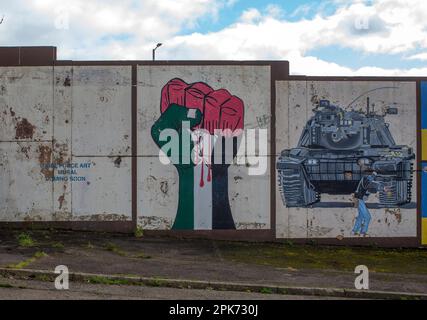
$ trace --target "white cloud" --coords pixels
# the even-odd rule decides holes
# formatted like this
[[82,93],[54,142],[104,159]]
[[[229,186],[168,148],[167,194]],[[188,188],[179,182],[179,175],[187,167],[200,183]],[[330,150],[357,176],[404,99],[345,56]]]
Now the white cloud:
[[[132,0],[115,1],[111,0],[64,0],[60,2],[53,0],[16,0],[3,4],[0,13],[6,14],[5,22],[1,25],[0,40],[0,45],[58,45],[60,58],[69,59],[124,59],[125,57],[115,55],[129,48],[136,51],[125,56],[142,59],[150,57],[150,51],[153,44],[169,39],[184,29],[194,28],[200,18],[214,19],[220,9],[226,5],[226,0],[213,1],[209,0],[146,0],[142,1]],[[66,15],[69,22],[69,29],[56,29],[58,19],[61,19],[61,15]],[[122,50],[117,49],[121,44]]]
[[409,60],[418,60],[427,61],[427,52],[423,52],[425,53],[421,53],[409,56],[409,57],[406,58]]
[[244,23],[254,23],[262,17],[261,13],[256,9],[255,8],[252,8],[245,10],[242,14],[239,20]]
[[[332,0],[324,2],[317,7],[318,13],[312,18],[302,18],[297,21],[286,20],[284,13],[277,5],[266,5],[264,10],[252,8],[244,11],[236,22],[216,32],[204,33],[190,31],[196,29],[201,18],[215,22],[222,10],[233,6],[238,0],[121,0],[64,0],[60,2],[53,0],[17,0],[4,3],[0,11],[6,15],[5,21],[0,27],[0,45],[57,45],[60,59],[149,59],[154,44],[163,41],[164,45],[157,53],[158,59],[231,59],[235,60],[278,59],[289,59],[292,73],[314,75],[426,75],[426,69],[408,69],[404,67],[405,58],[412,60],[427,60],[427,54],[411,54],[415,50],[427,49],[427,1],[409,0],[380,0],[366,1]],[[307,55],[309,51],[324,46],[338,46],[350,48],[365,54],[390,54],[402,56],[402,67],[398,69],[383,69],[372,66],[356,70]],[[69,21],[69,29],[57,29],[54,24],[65,14]],[[316,9],[312,6],[302,6],[289,16],[303,15]],[[337,11],[330,13],[330,5],[337,6]]]
[[309,50],[330,45],[345,47],[367,54],[373,53],[380,54],[401,54],[409,52],[418,47],[427,47],[427,1],[415,1],[409,5],[408,1],[392,0],[375,0],[372,5],[368,5],[363,1],[338,1],[341,5],[334,14],[327,16],[318,14],[311,19],[304,19],[294,22],[278,18],[267,13],[261,14],[258,10],[254,9],[244,12],[239,21],[217,32],[205,34],[196,33],[188,35],[174,37],[169,43],[166,54],[168,56],[174,55],[177,59],[233,59],[237,60],[258,59],[286,59],[290,61],[291,72],[295,74],[324,75],[420,75],[425,74],[426,69],[385,69],[373,67],[365,67],[356,70],[306,55]]

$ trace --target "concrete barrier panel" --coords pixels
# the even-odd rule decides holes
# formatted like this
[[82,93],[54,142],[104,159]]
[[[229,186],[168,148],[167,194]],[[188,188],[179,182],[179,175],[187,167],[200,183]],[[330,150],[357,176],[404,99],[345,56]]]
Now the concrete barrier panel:
[[72,81],[72,122],[71,135],[72,163],[77,165],[76,172],[73,176],[72,186],[72,219],[80,221],[120,221],[132,219],[131,204],[131,66],[74,66]]
[[0,67],[0,179],[1,183],[0,200],[0,221],[47,220],[51,218],[53,210],[52,193],[53,186],[49,178],[54,174],[51,170],[41,167],[45,164],[50,162],[52,157],[53,113],[53,67]]
[[74,156],[131,156],[131,66],[74,66],[73,71],[73,97],[72,150]]
[[[416,113],[417,99],[415,82],[371,81],[325,81],[286,81],[276,82],[277,93],[276,120],[277,178],[283,177],[277,188],[276,197],[276,230],[278,238],[335,238],[339,239],[363,237],[417,237],[417,187],[416,182],[417,126]],[[353,206],[352,195],[357,189],[361,172],[361,176],[378,173],[373,182],[369,182],[369,190],[371,194],[365,202],[371,219],[359,219],[360,211]],[[378,162],[374,173],[367,167],[372,167],[374,161],[386,160],[397,164],[397,169],[380,167]],[[392,177],[400,181],[405,179],[399,177],[403,171],[413,174],[401,184],[394,184]],[[386,146],[388,129],[397,146],[403,147]],[[408,166],[404,168],[399,159],[404,158],[405,149],[408,153]],[[396,200],[398,195],[411,194],[410,200]],[[359,159],[369,159],[370,164],[363,167],[359,166]],[[364,118],[368,111],[370,121]],[[386,125],[376,125],[385,120]],[[361,229],[357,227],[358,221],[361,221]],[[361,140],[369,136],[370,141]]]
[[55,67],[0,67],[0,176],[1,182],[0,203],[0,221],[131,221],[131,66],[59,66]]
[[[229,65],[219,66],[207,65],[193,66],[139,66],[138,72],[138,222],[144,229],[166,230],[170,229],[199,230],[224,229],[270,229],[270,179],[269,148],[271,110],[270,66],[247,66]],[[237,126],[241,115],[241,126],[245,132],[249,129],[265,129],[267,139],[262,146],[267,149],[264,158],[265,170],[261,175],[248,175],[248,163],[220,168],[213,166],[211,172],[208,165],[199,165],[191,169],[189,174],[183,174],[181,169],[177,170],[172,164],[164,165],[159,161],[159,147],[153,139],[151,130],[154,124],[162,117],[163,121],[173,121],[175,117],[179,117],[179,108],[166,111],[172,102],[188,109],[200,109],[203,118],[202,122],[206,129],[212,128],[218,121],[222,126],[224,118],[225,126]],[[238,111],[240,100],[243,104],[243,112]],[[236,144],[240,146],[242,142],[236,138]]]

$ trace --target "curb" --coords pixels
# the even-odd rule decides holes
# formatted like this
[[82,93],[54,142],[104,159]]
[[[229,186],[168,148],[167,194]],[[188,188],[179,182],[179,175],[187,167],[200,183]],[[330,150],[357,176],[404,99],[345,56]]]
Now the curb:
[[[165,287],[187,289],[205,289],[221,291],[253,292],[258,293],[272,294],[295,295],[330,297],[352,298],[361,299],[405,300],[427,300],[427,294],[415,293],[362,290],[335,288],[305,287],[295,287],[253,284],[247,283],[236,283],[213,281],[187,280],[147,277],[143,277],[97,274],[74,272],[76,273],[69,273],[69,281],[97,284],[122,285],[134,285],[156,287]],[[27,280],[30,279],[42,281],[54,281],[58,274],[48,270],[14,269],[0,268],[0,275],[6,277],[13,277],[17,279]]]

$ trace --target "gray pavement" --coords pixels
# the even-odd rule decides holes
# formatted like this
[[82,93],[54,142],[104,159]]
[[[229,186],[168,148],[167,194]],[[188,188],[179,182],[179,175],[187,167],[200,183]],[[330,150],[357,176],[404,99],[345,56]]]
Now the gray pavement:
[[240,292],[191,289],[184,289],[157,287],[151,287],[120,285],[86,284],[88,283],[70,283],[70,290],[55,290],[53,282],[40,281],[34,280],[25,280],[9,279],[0,277],[0,300],[25,300],[29,299],[34,300],[96,300],[101,299],[105,300],[110,299],[119,300],[124,299],[128,300],[141,299],[175,299],[184,300],[188,299],[195,300],[201,299],[220,300],[250,300],[254,299],[261,300],[267,299],[272,300],[307,300],[330,299],[339,299],[335,298],[308,296],[290,295],[267,294]]
[[[35,245],[25,248],[17,242],[17,235],[23,231],[1,231],[0,236],[0,268],[17,268],[53,271],[57,265],[66,265],[70,272],[115,275],[210,281],[241,283],[250,283],[256,285],[354,289],[355,273],[338,266],[334,269],[314,268],[310,269],[287,267],[273,263],[264,263],[255,256],[251,259],[234,259],[228,248],[236,244],[220,241],[175,239],[167,238],[137,238],[130,236],[100,233],[70,232],[49,232],[43,231],[31,233]],[[422,272],[417,274],[403,273],[370,272],[370,290],[426,294],[427,288],[427,265],[421,260],[417,262],[421,267]],[[154,297],[160,292],[166,297],[170,294],[175,298],[196,297],[205,294],[212,298],[219,297],[224,293],[200,291],[177,291],[179,295],[172,289],[147,288],[133,287],[129,292],[135,290],[136,298],[147,293],[147,297]],[[239,250],[244,251],[252,246],[264,247],[257,244],[245,243]],[[399,264],[399,255],[394,255],[390,265]],[[71,291],[67,293],[52,293],[53,296],[64,294],[74,295]],[[91,297],[97,294],[88,290],[87,295]],[[420,253],[420,258],[425,259],[425,251]],[[272,245],[267,244],[264,250],[270,250]],[[14,289],[14,294],[26,292]],[[240,299],[245,294],[237,293]],[[266,295],[271,300],[275,295]],[[102,287],[97,286],[93,288],[101,290]],[[41,290],[39,287],[30,290]],[[250,293],[247,298],[254,296]]]

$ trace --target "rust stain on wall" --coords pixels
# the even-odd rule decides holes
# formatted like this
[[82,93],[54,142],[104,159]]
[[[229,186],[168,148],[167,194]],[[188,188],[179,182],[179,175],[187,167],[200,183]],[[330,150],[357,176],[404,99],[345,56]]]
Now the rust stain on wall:
[[16,130],[15,139],[32,139],[34,134],[35,128],[35,126],[30,123],[25,117],[17,122],[15,128]]
[[48,146],[40,146],[38,150],[39,154],[39,158],[38,158],[41,168],[41,172],[45,177],[47,179],[51,179],[53,176],[53,170],[51,169],[46,168],[47,165],[51,163],[52,153],[52,149]]
[[62,165],[70,161],[71,160],[67,157],[68,155],[68,150],[69,152],[68,144],[64,143],[65,144],[56,143],[55,146],[55,161],[53,161],[57,164]]
[[385,209],[385,212],[388,214],[394,215],[398,223],[401,223],[402,219],[402,216],[400,208],[395,208],[397,209]]

